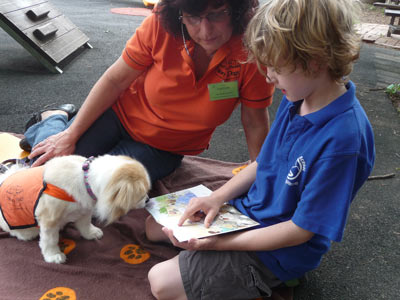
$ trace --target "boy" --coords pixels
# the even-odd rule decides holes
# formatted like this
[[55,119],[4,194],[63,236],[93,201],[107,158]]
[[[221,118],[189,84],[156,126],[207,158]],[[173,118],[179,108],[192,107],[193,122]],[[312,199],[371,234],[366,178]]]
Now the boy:
[[351,201],[372,170],[375,154],[372,128],[365,113],[356,97],[354,83],[345,80],[352,70],[352,65],[359,55],[360,40],[353,28],[353,8],[350,0],[268,0],[258,11],[247,29],[245,42],[253,58],[262,70],[267,67],[266,78],[283,91],[284,96],[276,115],[276,119],[257,159],[209,197],[193,198],[180,221],[180,226],[187,219],[195,220],[200,210],[206,215],[205,225],[209,226],[222,204],[228,201],[242,212],[261,224],[258,228],[250,230],[180,243],[173,236],[172,232],[166,228],[161,229],[150,217],[145,224],[148,238],[155,241],[169,238],[175,246],[194,251],[183,251],[176,257],[154,266],[148,273],[153,295],[158,299],[253,299],[261,296],[270,296],[272,288],[288,280],[298,278],[319,265],[323,255],[329,250],[331,241],[341,241]]

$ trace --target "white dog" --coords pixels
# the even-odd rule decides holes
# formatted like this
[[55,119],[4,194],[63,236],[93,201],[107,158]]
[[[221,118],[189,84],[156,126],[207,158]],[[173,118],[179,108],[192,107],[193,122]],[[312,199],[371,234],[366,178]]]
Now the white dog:
[[[92,215],[107,225],[115,221],[133,209],[144,207],[150,187],[150,179],[145,167],[139,162],[127,156],[115,156],[107,155],[87,159],[81,156],[71,155],[51,159],[43,167],[27,168],[15,167],[0,176],[0,228],[21,240],[31,240],[40,234],[39,246],[46,262],[53,263],[63,263],[67,260],[65,254],[61,252],[58,245],[59,239],[59,231],[68,223],[72,221],[84,239],[100,239],[103,235],[102,230],[91,223]],[[22,222],[16,218],[19,213],[32,216],[24,216],[25,220]],[[27,181],[31,186],[36,181],[39,187],[26,186]],[[25,205],[31,199],[31,204]],[[23,179],[24,174],[29,177]]]

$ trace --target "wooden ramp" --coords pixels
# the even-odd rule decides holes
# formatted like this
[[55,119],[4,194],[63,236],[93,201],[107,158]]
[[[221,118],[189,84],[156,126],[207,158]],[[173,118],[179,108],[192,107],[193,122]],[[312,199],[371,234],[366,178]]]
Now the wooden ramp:
[[81,47],[92,48],[88,42],[89,38],[82,32],[65,16],[59,11],[47,0],[0,0],[0,26],[36,58],[48,69],[52,72],[61,74],[63,72],[59,66],[60,62]]

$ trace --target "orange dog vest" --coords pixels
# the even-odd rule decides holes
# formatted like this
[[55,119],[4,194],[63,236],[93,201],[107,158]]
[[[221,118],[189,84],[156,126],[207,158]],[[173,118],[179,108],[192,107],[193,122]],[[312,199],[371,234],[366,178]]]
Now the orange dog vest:
[[73,198],[63,190],[51,184],[45,182],[43,178],[44,167],[40,166],[19,171],[6,178],[0,186],[0,211],[3,217],[10,229],[22,229],[37,226],[37,222],[35,218],[35,212],[40,196],[44,193],[65,201],[76,202]]

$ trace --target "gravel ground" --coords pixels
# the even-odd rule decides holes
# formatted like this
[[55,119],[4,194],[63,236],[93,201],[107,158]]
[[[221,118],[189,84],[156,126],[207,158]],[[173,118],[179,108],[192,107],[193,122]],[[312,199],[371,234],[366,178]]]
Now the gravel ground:
[[364,3],[362,6],[362,10],[360,18],[360,21],[364,23],[383,24],[387,25],[390,21],[390,17],[384,15],[384,9],[382,8],[373,6],[372,4]]

